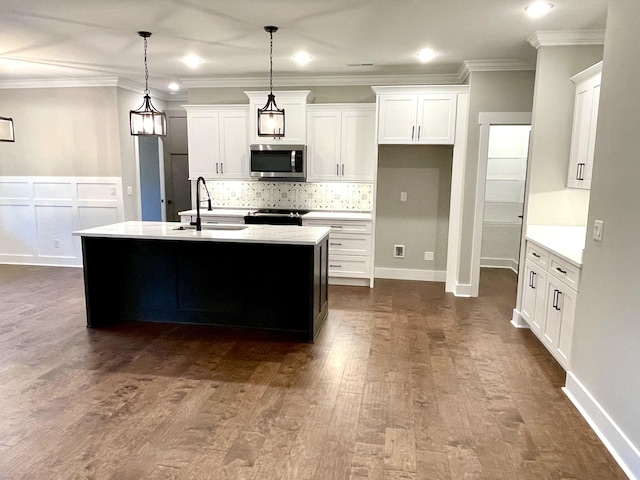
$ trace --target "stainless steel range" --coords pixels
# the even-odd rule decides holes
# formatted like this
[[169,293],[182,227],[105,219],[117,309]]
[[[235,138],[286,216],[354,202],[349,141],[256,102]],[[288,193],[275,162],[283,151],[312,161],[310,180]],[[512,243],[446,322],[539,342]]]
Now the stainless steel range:
[[283,225],[302,225],[302,216],[309,212],[308,210],[271,209],[258,209],[258,210],[250,212],[244,217],[245,224],[260,224]]

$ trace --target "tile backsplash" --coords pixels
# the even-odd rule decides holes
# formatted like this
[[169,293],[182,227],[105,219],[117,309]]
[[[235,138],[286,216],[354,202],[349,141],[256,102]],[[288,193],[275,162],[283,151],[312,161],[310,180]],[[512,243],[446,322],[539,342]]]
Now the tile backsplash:
[[[253,181],[249,182],[237,181],[211,181],[207,183],[213,206],[219,208],[288,208],[322,210],[371,211],[373,207],[373,185],[358,183],[306,183]],[[201,198],[206,198],[206,194],[203,190]]]

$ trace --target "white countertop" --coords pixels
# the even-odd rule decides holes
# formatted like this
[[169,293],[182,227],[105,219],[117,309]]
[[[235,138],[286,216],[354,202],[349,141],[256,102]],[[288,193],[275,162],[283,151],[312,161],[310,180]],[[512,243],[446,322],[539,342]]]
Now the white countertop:
[[[372,220],[372,216],[371,212],[347,212],[343,211],[339,212],[333,211],[312,211],[303,215],[303,219],[323,219],[346,220],[361,220],[370,221]],[[216,216],[243,217],[250,212],[257,210],[256,208],[250,209],[227,209],[215,208],[209,211],[205,208],[200,210],[200,214],[202,218]],[[179,212],[179,215],[184,216],[195,216],[197,210],[193,209]]]
[[324,211],[311,211],[303,216],[303,220],[308,219],[318,219],[341,220],[359,220],[372,221],[372,214],[369,212],[346,212]]
[[586,235],[586,227],[574,226],[529,225],[527,228],[525,238],[549,250],[578,267],[582,267],[582,257],[585,245]]
[[[229,209],[215,208],[210,211],[206,207],[200,209],[200,213],[201,217],[214,216],[228,216],[232,217],[235,216],[239,217],[243,217],[251,211],[257,210],[255,209],[249,209],[245,208],[241,209]],[[180,211],[177,215],[184,216],[182,215],[196,216],[196,209]]]
[[204,241],[223,242],[277,244],[302,245],[315,245],[322,241],[331,232],[329,227],[309,227],[278,225],[238,225],[224,224],[203,226],[203,230],[198,232],[195,228],[177,229],[186,225],[178,222],[155,222],[130,221],[72,232],[77,236],[140,239],[166,240]]

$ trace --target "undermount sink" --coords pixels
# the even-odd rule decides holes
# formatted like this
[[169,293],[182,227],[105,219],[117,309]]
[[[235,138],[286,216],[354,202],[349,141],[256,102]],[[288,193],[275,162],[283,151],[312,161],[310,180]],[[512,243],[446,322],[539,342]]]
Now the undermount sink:
[[[247,225],[241,224],[202,224],[202,230],[243,230],[247,228]],[[173,229],[174,230],[195,230],[197,226],[193,225],[182,225]]]

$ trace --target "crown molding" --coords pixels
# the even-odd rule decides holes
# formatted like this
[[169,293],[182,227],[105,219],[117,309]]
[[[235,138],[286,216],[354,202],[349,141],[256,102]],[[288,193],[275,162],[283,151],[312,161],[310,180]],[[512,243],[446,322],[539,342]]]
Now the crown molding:
[[59,78],[37,79],[5,80],[0,80],[0,88],[5,89],[18,89],[41,88],[62,88],[93,87],[117,86],[119,81],[118,77],[79,77],[75,78]]
[[605,30],[574,30],[572,31],[536,31],[526,40],[536,49],[546,46],[565,46],[588,45],[604,45]]
[[[60,78],[38,79],[6,80],[0,80],[0,89],[25,89],[48,88],[71,88],[94,87],[115,87],[141,94],[141,96],[144,92],[144,85],[119,77],[79,77],[75,78]],[[174,94],[155,89],[150,89],[151,97],[167,101],[184,101],[187,97],[186,93],[178,92]]]
[[535,64],[528,63],[510,59],[504,60],[467,60],[463,62],[457,74],[460,83],[464,82],[471,72],[486,72],[509,71],[535,71]]
[[[440,75],[349,75],[294,77],[279,77],[274,80],[274,86],[279,87],[341,86],[369,86],[377,84],[444,84],[459,83],[457,75],[448,74]],[[267,87],[267,80],[263,77],[226,77],[223,78],[180,79],[181,84],[186,88],[199,88],[246,87]]]

